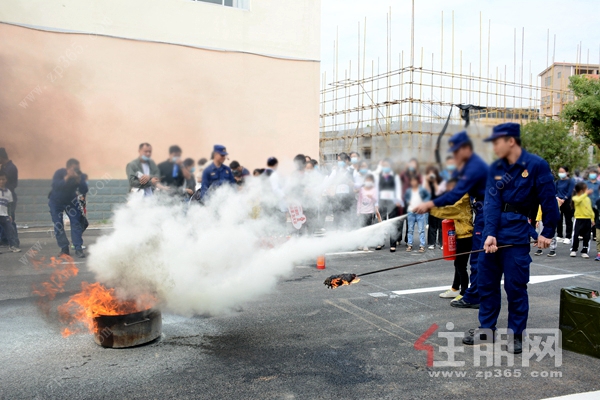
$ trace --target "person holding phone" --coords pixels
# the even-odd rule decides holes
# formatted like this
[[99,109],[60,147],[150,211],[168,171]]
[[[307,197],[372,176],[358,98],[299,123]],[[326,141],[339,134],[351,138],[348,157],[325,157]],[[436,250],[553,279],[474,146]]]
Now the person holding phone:
[[76,255],[80,258],[85,258],[86,256],[82,249],[83,241],[82,237],[83,231],[83,227],[81,224],[81,210],[78,203],[78,193],[84,195],[88,192],[87,179],[87,175],[81,172],[79,161],[72,158],[67,161],[66,168],[58,169],[53,176],[52,185],[52,189],[48,196],[49,200],[48,204],[53,223],[55,236],[60,250],[59,256],[64,255],[69,255],[69,241],[66,236],[64,229],[63,215],[66,213],[70,221],[71,229],[71,239],[75,247]]

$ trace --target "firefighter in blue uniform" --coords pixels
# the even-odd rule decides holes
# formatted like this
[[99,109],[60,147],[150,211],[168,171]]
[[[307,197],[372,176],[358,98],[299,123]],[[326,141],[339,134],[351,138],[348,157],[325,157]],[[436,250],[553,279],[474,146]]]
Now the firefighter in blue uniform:
[[[453,135],[449,141],[449,152],[453,153],[457,165],[463,165],[454,173],[458,180],[454,189],[442,195],[415,208],[414,212],[421,213],[427,212],[434,207],[441,207],[455,204],[459,200],[468,192],[475,212],[472,251],[482,249],[482,238],[484,223],[483,205],[488,171],[488,166],[483,159],[473,152],[473,145],[465,130]],[[470,286],[462,297],[460,296],[451,301],[451,306],[461,308],[479,308],[479,298],[477,286],[478,254],[472,254],[470,260],[471,269]]]
[[[504,286],[508,302],[508,327],[514,335],[513,340],[509,342],[508,351],[517,354],[522,352],[522,334],[526,327],[529,309],[527,289],[531,259],[530,254],[530,237],[536,240],[536,246],[541,249],[549,247],[560,215],[556,200],[552,173],[547,162],[538,156],[529,153],[521,148],[520,133],[520,124],[506,123],[494,127],[492,136],[484,140],[493,142],[495,154],[500,158],[491,165],[488,176],[484,209],[485,220],[484,237],[484,247],[485,251],[479,259],[478,288],[480,299],[479,318],[480,328],[486,331],[470,330],[463,340],[465,344],[470,345],[493,340],[488,337],[490,330],[494,333],[501,306],[501,279],[504,274]],[[539,237],[528,221],[531,209],[536,209],[541,205],[544,228]],[[504,245],[511,245],[510,247],[498,248]]]
[[213,163],[206,168],[203,172],[200,192],[198,200],[202,202],[206,200],[206,196],[209,190],[213,190],[222,185],[228,183],[232,185],[236,183],[231,169],[226,165],[224,163],[228,154],[225,147],[221,145],[214,145],[213,152]]

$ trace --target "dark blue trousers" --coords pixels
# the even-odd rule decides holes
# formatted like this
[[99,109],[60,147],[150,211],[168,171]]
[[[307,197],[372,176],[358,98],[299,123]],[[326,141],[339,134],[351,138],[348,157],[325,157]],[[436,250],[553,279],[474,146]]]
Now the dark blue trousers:
[[57,204],[50,200],[48,204],[49,206],[51,215],[58,246],[62,249],[69,246],[69,241],[64,230],[63,217],[63,213],[67,213],[68,217],[70,221],[72,242],[76,250],[81,250],[83,243],[82,235],[83,233],[83,229],[80,223],[81,216],[81,212],[77,206],[70,204]]
[[504,287],[508,302],[508,327],[516,335],[522,334],[526,327],[529,309],[527,287],[529,281],[531,260],[530,253],[530,246],[526,244],[498,250],[496,253],[482,254],[479,259],[478,288],[480,298],[479,319],[481,328],[496,330],[496,325],[501,306],[501,279],[504,274]]
[[[13,232],[15,237],[16,243],[15,247],[20,247],[20,241],[18,236],[17,227],[15,220],[15,211],[17,203],[16,195],[13,191],[13,203],[10,203],[8,209],[8,213],[12,220],[12,225],[14,232]],[[4,229],[0,228],[0,237],[2,242],[9,242],[7,230],[9,229]]]
[[19,244],[16,231],[13,226],[13,224],[9,216],[0,216],[0,226],[4,235],[6,236],[7,243],[11,246],[15,247],[19,247]]
[[[480,304],[480,297],[478,291],[478,268],[480,253],[471,254],[470,261],[470,285],[463,296],[463,301],[473,304]],[[472,251],[482,249],[484,240],[482,237],[484,225],[484,217],[482,211],[477,211],[474,220]]]

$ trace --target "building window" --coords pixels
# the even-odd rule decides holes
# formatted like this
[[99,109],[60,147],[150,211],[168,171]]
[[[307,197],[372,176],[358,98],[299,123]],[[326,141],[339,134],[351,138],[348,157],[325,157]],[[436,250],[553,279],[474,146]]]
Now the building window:
[[560,79],[561,78],[562,72],[558,72],[557,74],[557,78]]
[[193,0],[191,1],[196,1],[210,3],[229,7],[245,9],[249,9],[249,0]]
[[552,82],[552,78],[553,77],[549,76],[545,78],[545,86],[551,86]]
[[588,69],[577,67],[576,66],[575,73],[577,75],[594,74],[595,71],[592,69]]

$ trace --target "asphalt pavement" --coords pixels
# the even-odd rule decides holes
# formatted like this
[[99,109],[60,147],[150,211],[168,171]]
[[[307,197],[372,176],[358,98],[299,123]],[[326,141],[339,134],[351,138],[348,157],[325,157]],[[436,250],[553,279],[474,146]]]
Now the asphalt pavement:
[[[600,390],[599,359],[563,350],[553,358],[549,353],[532,359],[526,367],[520,354],[513,361],[503,358],[486,367],[484,358],[476,365],[474,354],[482,348],[463,347],[458,338],[464,331],[477,326],[477,310],[451,308],[448,299],[440,299],[438,287],[451,285],[454,265],[448,261],[438,261],[364,277],[359,283],[333,290],[327,290],[322,281],[329,275],[344,272],[360,273],[442,255],[440,250],[407,253],[401,245],[395,254],[388,250],[327,255],[326,270],[318,270],[310,265],[300,265],[269,294],[256,299],[223,316],[184,316],[163,314],[163,332],[160,339],[150,344],[128,349],[105,349],[95,344],[90,334],[80,334],[62,338],[55,308],[77,292],[81,282],[95,280],[83,260],[77,260],[80,273],[68,283],[46,311],[38,305],[31,286],[47,280],[50,272],[46,269],[37,270],[28,260],[25,252],[32,247],[39,249],[37,257],[55,255],[58,249],[50,234],[22,232],[21,237],[23,253],[0,254],[0,333],[3,349],[0,353],[0,399],[115,399],[330,399],[473,399],[535,399]],[[559,296],[561,287],[573,286],[600,289],[600,262],[568,257],[568,245],[559,244],[557,257],[532,256],[529,327],[552,332],[558,328]],[[415,342],[429,331],[422,345],[432,348],[434,365],[428,365],[428,351],[415,349]],[[90,230],[85,235],[86,244],[92,244],[105,230]],[[498,327],[506,327],[506,303],[504,299]],[[439,363],[453,360],[461,366],[444,366]],[[448,338],[455,334],[454,347],[449,350]]]

